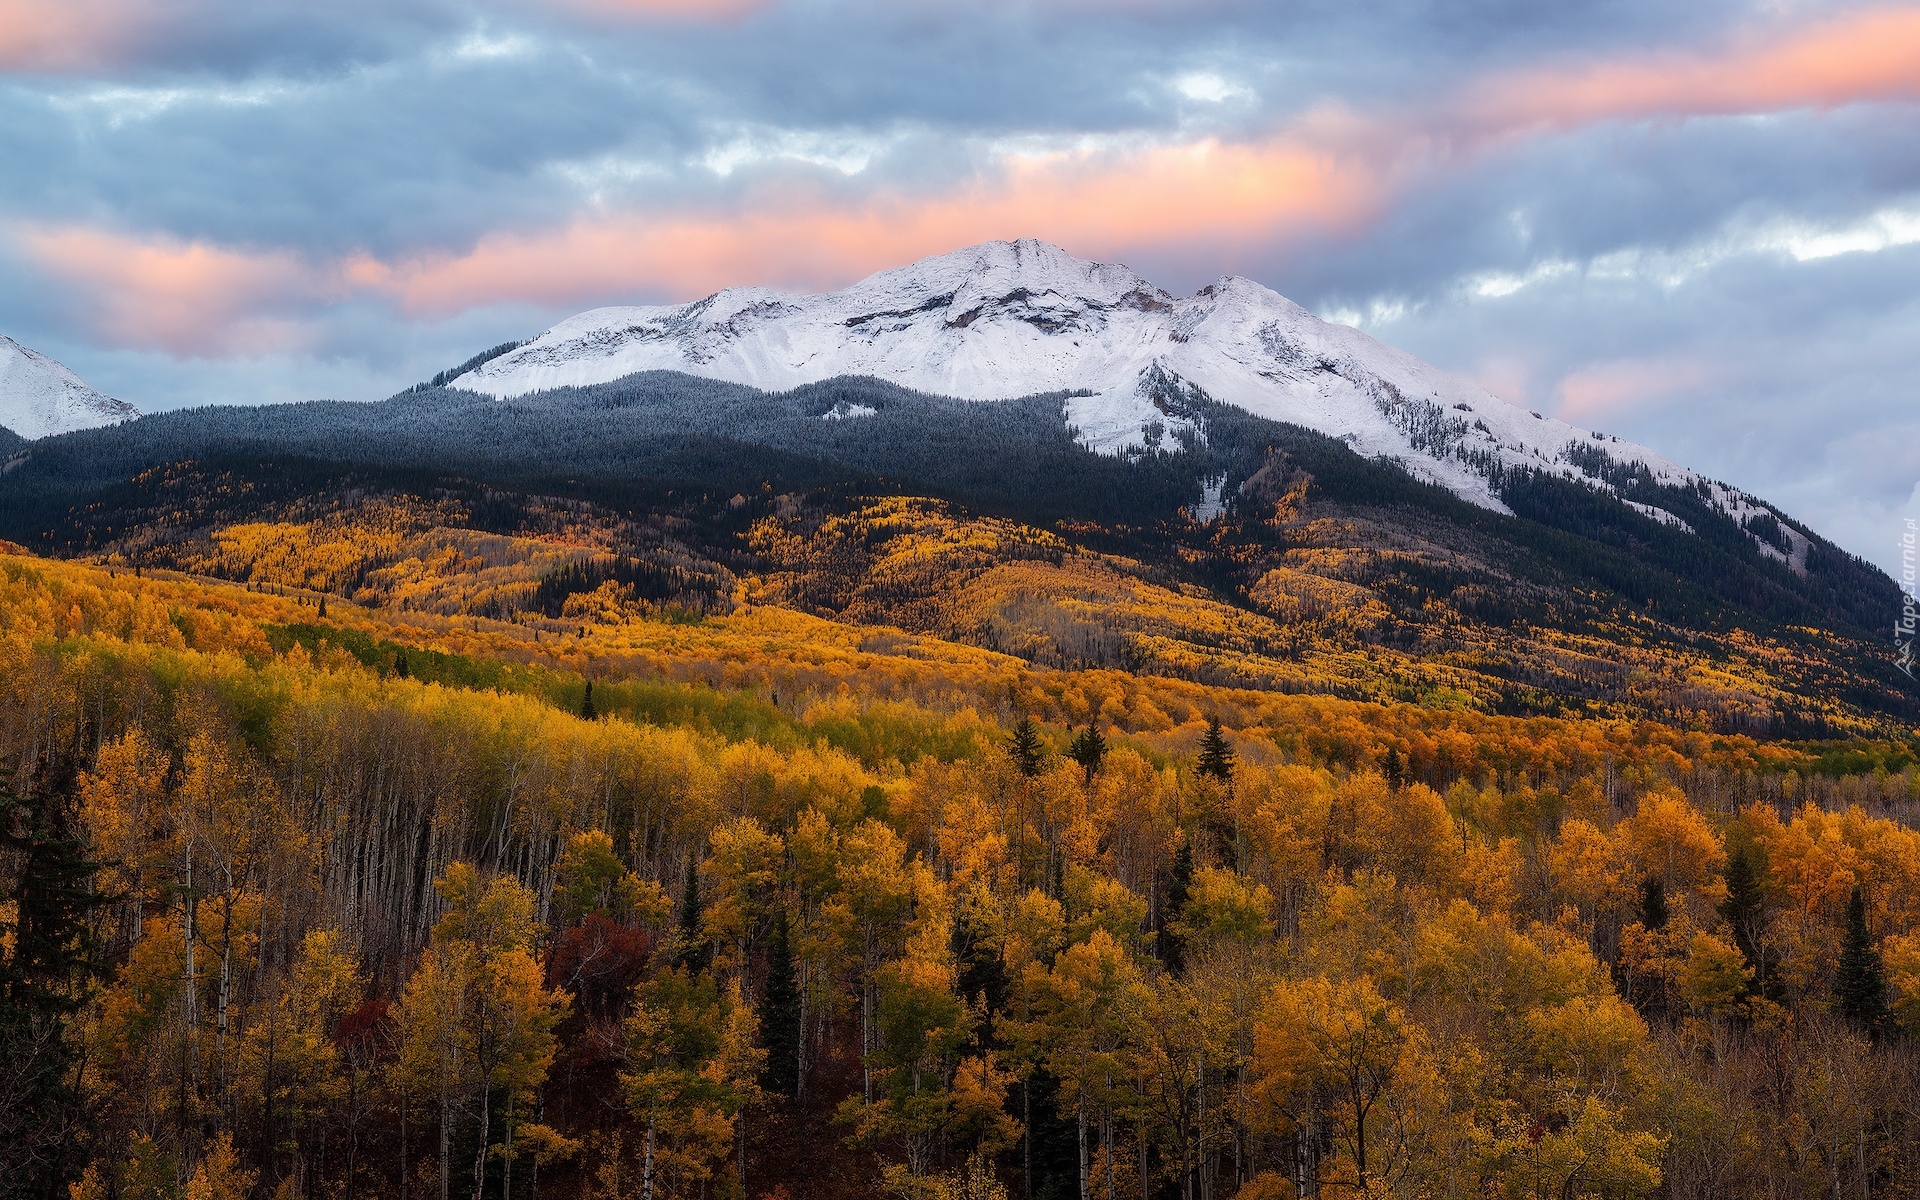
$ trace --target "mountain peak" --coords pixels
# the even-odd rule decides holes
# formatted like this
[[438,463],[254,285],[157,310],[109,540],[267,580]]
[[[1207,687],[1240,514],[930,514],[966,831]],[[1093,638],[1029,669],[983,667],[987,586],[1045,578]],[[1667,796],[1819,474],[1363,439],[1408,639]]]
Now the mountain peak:
[[1504,473],[1517,469],[1553,472],[1625,494],[1633,478],[1709,489],[1728,512],[1758,505],[1641,447],[1529,412],[1356,330],[1324,321],[1257,281],[1227,274],[1188,297],[1174,297],[1125,266],[1081,260],[1049,242],[1025,238],[969,246],[872,275],[838,292],[799,296],[756,287],[731,288],[687,305],[605,308],[581,314],[457,378],[451,385],[501,398],[560,387],[589,386],[647,370],[675,371],[777,391],[842,376],[870,376],[935,395],[987,402],[1064,391],[1066,416],[1083,443],[1103,453],[1139,454],[1169,447],[1181,437],[1203,436],[1187,399],[1208,399],[1339,438],[1364,456],[1396,460],[1410,473],[1484,507],[1506,511],[1498,495]]
[[1159,291],[1126,267],[1080,259],[1054,244],[1029,237],[1014,240],[984,242],[874,274],[846,289],[850,293],[881,293],[897,289],[942,291],[984,298],[1021,289],[1099,301],[1114,301],[1141,288]]
[[134,406],[96,391],[60,362],[0,335],[0,425],[24,438],[33,439],[115,423],[140,415]]

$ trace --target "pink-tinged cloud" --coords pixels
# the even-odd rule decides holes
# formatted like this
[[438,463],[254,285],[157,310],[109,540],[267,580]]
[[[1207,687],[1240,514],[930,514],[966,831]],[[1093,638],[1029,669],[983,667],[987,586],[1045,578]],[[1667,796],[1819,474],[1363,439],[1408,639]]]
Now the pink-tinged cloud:
[[1585,365],[1564,375],[1555,388],[1555,415],[1567,421],[1591,422],[1653,404],[1663,404],[1684,396],[1694,395],[1725,382],[1726,364],[1700,359],[1684,358],[1630,359]]
[[[1085,256],[1114,260],[1145,250],[1188,249],[1226,258],[1247,247],[1274,248],[1299,237],[1356,231],[1387,211],[1408,185],[1460,164],[1493,140],[1600,121],[1783,109],[1920,98],[1920,10],[1882,10],[1827,21],[1713,54],[1663,55],[1493,78],[1414,112],[1368,116],[1317,109],[1265,143],[1206,141],[1117,152],[1012,155],[971,183],[932,196],[879,187],[858,201],[814,193],[792,183],[747,193],[724,211],[677,211],[586,216],[545,231],[495,233],[465,252],[312,264],[292,254],[138,239],[77,227],[32,229],[19,237],[44,270],[94,298],[97,328],[107,340],[189,353],[245,353],[287,340],[296,318],[336,298],[383,299],[411,315],[436,316],[506,301],[578,306],[646,296],[685,299],[736,283],[817,289],[844,284],[865,273],[982,240],[1037,235]],[[1562,388],[1569,415],[1607,408],[1612,384],[1597,376],[1570,378]]]
[[1113,257],[1143,245],[1265,244],[1310,230],[1350,229],[1374,217],[1384,192],[1371,167],[1292,146],[1232,146],[1211,141],[1111,157],[1055,155],[1011,159],[997,176],[951,199],[881,196],[851,208],[786,192],[754,198],[740,215],[672,215],[583,220],[557,231],[489,236],[466,254],[395,262],[355,261],[346,272],[354,286],[393,294],[410,312],[440,314],[506,298],[564,305],[592,297],[641,292],[685,298],[739,282],[803,288],[838,286],[867,273],[979,241],[1029,236],[1055,241],[1085,255]]
[[87,68],[120,58],[157,20],[157,6],[149,0],[0,0],[0,70],[61,71]]
[[1450,115],[1480,132],[1515,132],[1543,126],[1566,128],[1610,120],[1779,112],[1805,108],[1829,109],[1857,103],[1920,100],[1920,8],[1889,8],[1858,13],[1771,35],[1750,34],[1717,53],[1655,53],[1632,59],[1512,73],[1467,88]]
[[245,356],[297,349],[304,335],[291,309],[338,293],[338,284],[286,252],[253,253],[195,243],[140,239],[84,227],[28,227],[14,231],[17,243],[45,272],[63,281],[83,298],[84,318],[109,345],[160,349],[185,356]]
[[742,212],[724,215],[680,213],[583,219],[555,231],[487,236],[467,253],[385,260],[362,254],[334,264],[313,264],[285,251],[258,252],[168,240],[146,240],[86,227],[30,227],[14,232],[17,242],[40,268],[85,297],[96,334],[112,344],[158,348],[181,354],[250,354],[285,346],[300,316],[325,303],[354,297],[381,300],[417,316],[441,316],[501,301],[561,305],[646,296],[688,298],[741,282],[800,288],[840,286],[866,273],[983,240],[1038,235],[1093,257],[1120,257],[1129,247],[1180,245],[1220,249],[1354,227],[1374,218],[1389,189],[1368,162],[1348,161],[1299,145],[1230,145],[1209,141],[1124,154],[1021,156],[959,196],[932,200],[888,193],[853,207],[786,189],[748,197]]

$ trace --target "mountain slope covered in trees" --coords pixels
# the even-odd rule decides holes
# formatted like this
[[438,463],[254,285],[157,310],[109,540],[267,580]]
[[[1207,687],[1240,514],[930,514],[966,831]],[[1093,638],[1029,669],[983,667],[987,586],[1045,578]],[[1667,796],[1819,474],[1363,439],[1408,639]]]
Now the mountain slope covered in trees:
[[[1580,478],[1513,468],[1497,475],[1511,517],[1472,504],[1334,440],[1190,394],[1181,401],[1186,436],[1154,454],[1102,455],[1077,444],[1058,395],[984,404],[921,395],[871,380],[838,380],[776,395],[680,375],[657,374],[502,402],[430,386],[375,405],[321,404],[182,412],[30,444],[0,474],[0,535],[48,552],[180,567],[230,578],[325,589],[404,607],[560,618],[567,593],[628,586],[631,602],[713,609],[745,596],[1010,650],[1041,664],[1121,667],[1257,686],[1409,700],[1438,697],[1490,710],[1645,714],[1773,735],[1887,727],[1914,719],[1914,699],[1877,630],[1899,601],[1891,580],[1804,529],[1735,519],[1710,488],[1672,486],[1626,463],[1594,457]],[[1685,524],[1655,518],[1619,497],[1625,490]]]
[[1634,721],[1498,716],[1456,706],[1367,703],[1092,668],[1045,670],[984,648],[744,602],[725,614],[660,607],[509,620],[353,603],[337,594],[0,555],[0,755],[7,809],[0,865],[6,907],[0,1191],[82,1197],[419,1195],[943,1197],[1678,1196],[1897,1194],[1920,1168],[1909,1033],[1920,1029],[1919,747],[1905,740],[1791,744]]

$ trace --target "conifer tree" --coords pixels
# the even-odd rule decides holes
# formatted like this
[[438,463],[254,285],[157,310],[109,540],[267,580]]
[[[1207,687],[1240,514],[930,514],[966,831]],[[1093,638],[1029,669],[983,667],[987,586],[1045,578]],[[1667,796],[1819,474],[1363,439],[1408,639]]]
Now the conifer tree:
[[1397,789],[1404,783],[1405,769],[1397,747],[1389,746],[1384,758],[1383,773],[1389,788]]
[[1074,735],[1069,745],[1068,755],[1084,768],[1086,783],[1091,784],[1105,756],[1107,749],[1107,740],[1090,720],[1085,729]]
[[696,974],[705,971],[711,959],[711,951],[706,942],[702,914],[702,899],[699,886],[697,868],[690,858],[688,866],[680,914],[677,942],[673,963],[677,967],[683,967]]
[[1888,1010],[1887,981],[1882,957],[1868,927],[1863,893],[1856,884],[1849,898],[1844,939],[1834,985],[1838,1011],[1870,1033],[1877,1033],[1884,1024]]
[[1017,723],[1011,736],[1008,752],[1016,767],[1023,776],[1031,778],[1039,774],[1044,753],[1036,726],[1030,717],[1023,715]]
[[583,699],[579,714],[581,719],[589,721],[596,720],[597,714],[593,699],[593,682],[589,679],[585,684]]
[[19,801],[0,796],[0,848],[16,859],[14,879],[3,898],[12,905],[11,947],[0,947],[5,972],[0,977],[0,1052],[6,1064],[0,1087],[0,1169],[21,1194],[55,1194],[80,1165],[74,1158],[81,1144],[76,1132],[87,1118],[73,1072],[75,1053],[66,1025],[85,1002],[88,982],[97,969],[90,914],[104,903],[91,884],[98,865],[87,859],[66,799],[44,792]]
[[1765,898],[1763,879],[1749,847],[1736,843],[1728,857],[1725,870],[1727,898],[1719,907],[1719,912],[1729,923],[1736,944],[1754,973],[1755,987],[1766,986],[1769,973],[1762,961],[1759,936],[1764,917]]
[[1156,954],[1169,971],[1178,972],[1183,964],[1185,944],[1176,927],[1186,905],[1194,868],[1190,843],[1183,842],[1176,853],[1173,865],[1168,877],[1165,906],[1159,915],[1159,926],[1156,932]]
[[775,907],[769,944],[767,972],[761,1006],[762,1039],[766,1052],[765,1086],[769,1091],[785,1096],[797,1096],[800,1083],[801,995],[795,976],[791,942],[791,929],[786,907],[783,902]]
[[1207,731],[1203,738],[1196,768],[1200,773],[1214,778],[1223,783],[1231,783],[1234,770],[1234,755],[1224,736],[1221,724],[1216,715],[1209,718]]
[[1665,928],[1670,916],[1669,906],[1664,893],[1664,885],[1658,876],[1650,876],[1643,882],[1640,912],[1640,923],[1646,930],[1655,931]]

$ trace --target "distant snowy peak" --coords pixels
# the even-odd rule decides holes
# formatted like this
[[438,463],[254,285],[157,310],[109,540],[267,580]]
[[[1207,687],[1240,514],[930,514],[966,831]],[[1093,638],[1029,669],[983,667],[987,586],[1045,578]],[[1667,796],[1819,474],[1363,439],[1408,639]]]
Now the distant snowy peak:
[[28,440],[120,422],[140,415],[135,406],[95,391],[64,365],[0,334],[0,425]]
[[[874,275],[838,292],[795,296],[760,288],[730,288],[687,305],[607,308],[586,312],[455,379],[451,385],[502,398],[561,387],[594,385],[646,370],[671,370],[778,391],[841,376],[873,376],[927,393],[988,402],[1062,390],[1090,392],[1067,401],[1068,418],[1085,444],[1107,454],[1153,449],[1192,427],[1180,399],[1197,393],[1271,419],[1299,424],[1345,441],[1361,454],[1399,461],[1413,474],[1487,508],[1505,511],[1496,489],[1505,470],[1522,467],[1581,478],[1616,491],[1632,487],[1629,477],[1705,489],[1706,481],[1648,449],[1516,408],[1481,388],[1345,326],[1329,324],[1255,281],[1227,276],[1188,297],[1176,298],[1125,267],[1083,261],[1044,241],[1024,240],[981,244]],[[1722,509],[1758,503],[1713,484]]]

